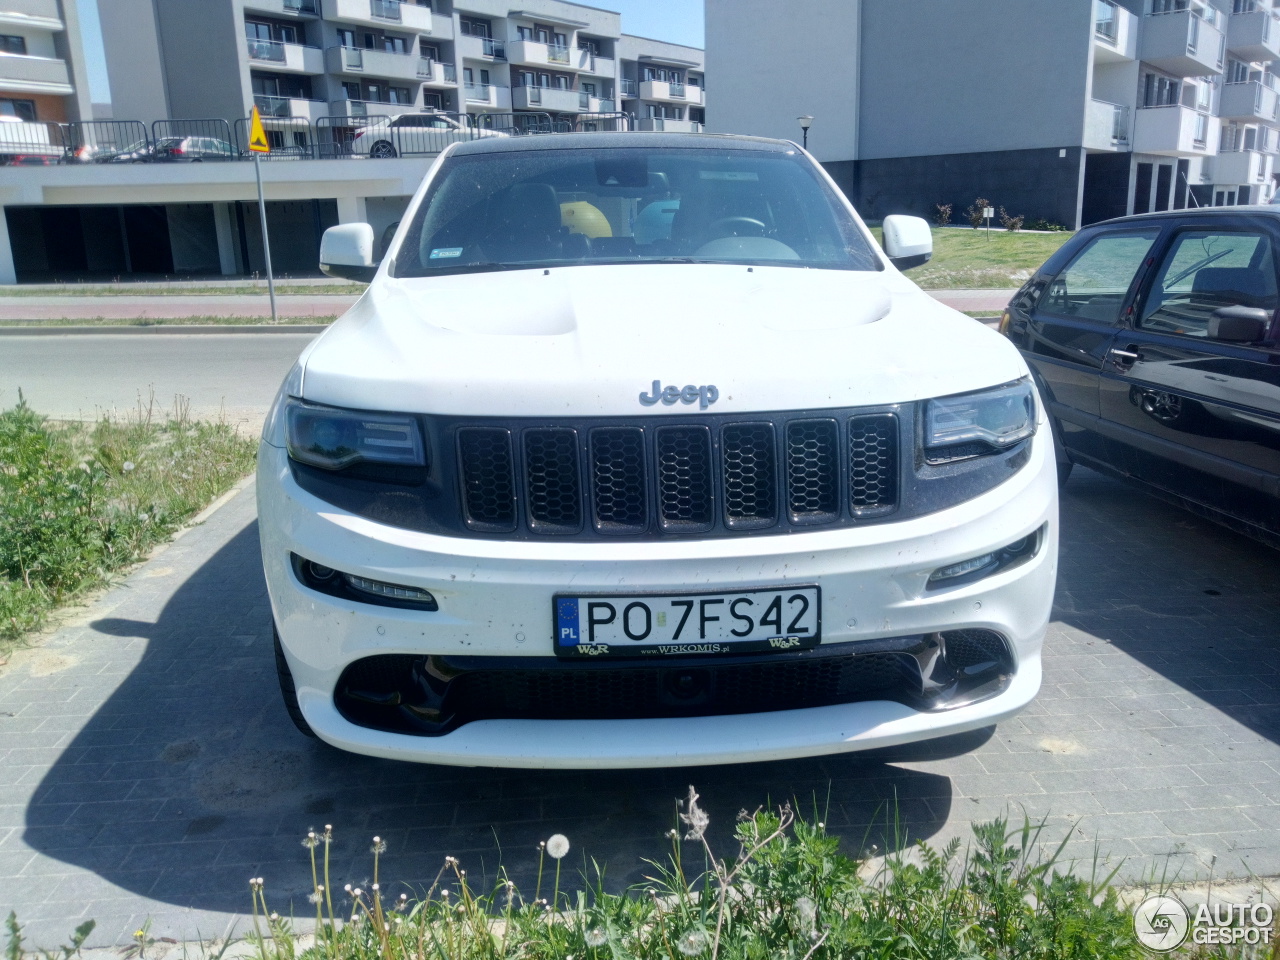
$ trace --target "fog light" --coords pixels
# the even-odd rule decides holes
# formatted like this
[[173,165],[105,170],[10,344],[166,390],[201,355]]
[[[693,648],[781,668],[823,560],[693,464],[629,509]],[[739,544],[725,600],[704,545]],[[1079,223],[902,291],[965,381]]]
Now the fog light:
[[312,577],[319,581],[325,581],[333,577],[335,573],[334,569],[312,561],[308,561],[308,571]]
[[368,579],[350,574],[343,574],[344,578],[348,585],[358,591],[382,598],[427,605],[436,610],[436,600],[429,591],[414,587],[392,584]]
[[940,568],[934,571],[929,578],[929,584],[935,584],[940,581],[953,579],[981,571],[987,567],[996,565],[997,558],[995,553],[989,553],[984,555]]

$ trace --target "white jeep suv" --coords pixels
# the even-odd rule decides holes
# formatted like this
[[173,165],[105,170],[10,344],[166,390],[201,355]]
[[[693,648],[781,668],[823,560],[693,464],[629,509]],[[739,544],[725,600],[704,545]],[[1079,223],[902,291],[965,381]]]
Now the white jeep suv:
[[275,621],[281,688],[297,726],[339,748],[389,758],[465,765],[595,767],[690,765],[807,756],[884,746],[988,726],[1016,712],[1036,695],[1056,573],[1058,529],[1054,443],[1026,365],[1008,340],[924,294],[898,271],[928,259],[932,241],[922,220],[889,217],[883,252],[822,168],[793,143],[748,138],[644,133],[594,133],[480,140],[450,146],[428,173],[379,266],[367,224],[332,227],[321,246],[327,273],[373,279],[359,302],[306,350],[286,380],[263,432],[258,481],[262,553]]

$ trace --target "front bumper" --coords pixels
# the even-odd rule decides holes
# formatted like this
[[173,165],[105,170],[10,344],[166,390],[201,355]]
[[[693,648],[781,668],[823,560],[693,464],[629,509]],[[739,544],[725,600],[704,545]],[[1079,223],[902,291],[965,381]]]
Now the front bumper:
[[[758,761],[868,749],[982,728],[1011,715],[1033,698],[1040,684],[1040,650],[1055,586],[1058,538],[1056,468],[1050,432],[1042,428],[1033,442],[1029,462],[1005,483],[959,506],[911,520],[778,537],[624,543],[517,542],[440,537],[381,525],[321,502],[295,484],[284,450],[264,443],[259,455],[258,496],[262,554],[273,611],[304,715],[317,736],[340,748],[385,758],[476,766],[551,767],[639,767]],[[1013,659],[1013,674],[995,696],[948,710],[923,710],[887,699],[736,715],[645,719],[537,720],[476,720],[434,737],[389,732],[349,723],[334,703],[335,685],[349,663],[380,654],[552,658],[552,595],[569,590],[591,593],[685,593],[814,582],[823,588],[823,644],[852,643],[959,629],[987,629],[1006,637]],[[428,589],[440,603],[436,613],[375,606],[327,596],[301,585],[289,562],[290,552],[351,574]],[[927,575],[936,569],[998,548],[1044,528],[1038,553],[1026,562],[964,586],[926,591]]]

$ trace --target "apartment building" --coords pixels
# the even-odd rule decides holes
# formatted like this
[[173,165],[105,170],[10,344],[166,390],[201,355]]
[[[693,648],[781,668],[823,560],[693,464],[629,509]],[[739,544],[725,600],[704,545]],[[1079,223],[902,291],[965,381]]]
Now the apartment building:
[[0,117],[16,117],[22,120],[62,122],[92,118],[92,106],[86,78],[75,0],[0,0]]
[[[519,8],[497,0],[113,0],[102,8],[104,38],[115,97],[114,116],[144,118],[243,117],[255,102],[266,116],[314,120],[431,110],[471,114],[536,113],[567,119],[618,111],[623,66],[649,93],[632,101],[641,111],[658,104],[657,118],[702,123],[700,87],[689,100],[686,77],[702,80],[702,51],[622,35],[618,13],[560,0],[525,0]],[[650,68],[663,74],[663,91],[643,79]]]
[[[961,211],[979,195],[1018,214],[1071,227],[1129,213],[1204,205],[1268,202],[1275,190],[1276,154],[1280,147],[1276,61],[1280,59],[1280,2],[1271,0],[933,0],[925,9],[893,0],[795,0],[784,7],[769,0],[707,0],[707,65],[734,98],[717,105],[710,129],[801,138],[796,116],[812,115],[809,146],[868,217],[903,211],[930,216],[936,203],[952,203]],[[768,64],[814,64],[810,69],[762,70]]]
[[620,76],[619,93],[624,111],[635,118],[638,129],[678,132],[701,132],[705,123],[706,92],[704,52],[700,49],[624,34],[618,43]]

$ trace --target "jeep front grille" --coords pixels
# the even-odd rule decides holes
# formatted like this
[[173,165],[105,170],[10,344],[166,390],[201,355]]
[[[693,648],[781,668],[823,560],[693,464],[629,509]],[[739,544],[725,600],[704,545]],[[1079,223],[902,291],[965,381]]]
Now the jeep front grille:
[[694,423],[655,418],[632,422],[483,425],[462,424],[455,431],[463,519],[468,528],[479,533],[541,535],[658,536],[743,533],[770,528],[804,527],[883,516],[897,508],[901,462],[898,417],[891,412],[823,416],[774,416],[767,419],[702,418]]

